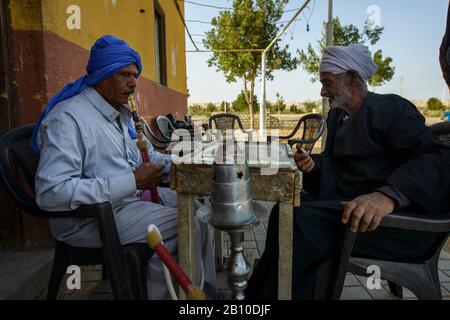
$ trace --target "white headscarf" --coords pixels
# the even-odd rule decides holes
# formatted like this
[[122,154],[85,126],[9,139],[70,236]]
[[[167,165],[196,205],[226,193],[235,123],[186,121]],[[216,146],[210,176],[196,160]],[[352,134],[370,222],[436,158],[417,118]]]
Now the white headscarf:
[[374,75],[378,68],[372,59],[370,51],[366,46],[358,44],[354,44],[347,46],[331,46],[326,48],[321,61],[320,70],[322,72],[329,72],[335,74],[341,74],[351,70],[356,71],[362,80],[366,81],[373,75]]

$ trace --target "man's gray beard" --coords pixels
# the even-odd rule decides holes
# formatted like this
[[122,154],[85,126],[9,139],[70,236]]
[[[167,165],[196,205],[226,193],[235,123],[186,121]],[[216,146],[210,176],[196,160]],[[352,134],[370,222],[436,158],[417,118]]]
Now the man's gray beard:
[[351,101],[353,97],[353,94],[345,82],[344,84],[344,80],[341,81],[339,92],[340,90],[340,93],[338,97],[335,96],[332,103],[330,103],[330,108],[345,108]]

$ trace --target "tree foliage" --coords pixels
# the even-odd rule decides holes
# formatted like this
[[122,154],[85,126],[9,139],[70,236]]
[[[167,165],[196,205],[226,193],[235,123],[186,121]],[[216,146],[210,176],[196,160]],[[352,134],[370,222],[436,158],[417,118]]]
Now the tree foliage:
[[[333,45],[346,46],[357,43],[369,46],[374,45],[378,42],[384,29],[383,27],[373,25],[368,19],[365,24],[361,32],[354,24],[346,25],[342,25],[338,17],[333,19]],[[319,79],[320,67],[320,59],[326,47],[326,23],[324,23],[324,30],[321,38],[318,42],[318,47],[315,49],[310,43],[305,50],[298,51],[299,61],[305,70],[312,76],[311,81],[315,82]],[[378,69],[375,75],[369,79],[369,84],[373,86],[379,86],[389,81],[393,78],[395,71],[395,67],[390,66],[393,61],[390,57],[383,58],[382,50],[377,50],[373,56],[373,61],[377,64]]]
[[[218,16],[213,18],[211,22],[212,26],[203,42],[206,48],[213,51],[212,57],[207,61],[210,67],[215,67],[219,71],[223,72],[228,82],[234,82],[241,78],[244,85],[243,93],[249,107],[252,129],[254,122],[254,100],[255,78],[261,74],[261,52],[225,52],[217,50],[254,49],[265,49],[276,36],[280,26],[277,22],[281,19],[284,7],[289,0],[233,0],[233,11],[221,11]],[[267,54],[267,76],[269,80],[273,79],[273,70],[292,70],[296,68],[298,63],[297,59],[288,52],[288,45],[282,47],[277,42]]]
[[317,102],[311,101],[307,101],[303,103],[303,106],[305,113],[311,113],[315,110],[318,110],[319,108],[319,104]]
[[206,109],[207,113],[212,114],[212,113],[217,111],[217,108],[215,104],[211,102],[209,102],[206,107]]
[[271,105],[271,111],[274,112],[278,112],[280,113],[285,111],[286,109],[286,104],[283,97],[278,93],[276,93],[276,97],[277,99],[274,104]]
[[[238,113],[244,112],[248,112],[249,110],[249,106],[246,99],[244,91],[242,90],[241,92],[232,103],[232,110],[235,112],[240,112]],[[256,95],[253,96],[253,100],[254,112],[259,111],[259,106]]]
[[439,110],[443,110],[445,107],[441,100],[437,98],[430,98],[427,102],[427,106],[428,110],[433,110],[431,111]]

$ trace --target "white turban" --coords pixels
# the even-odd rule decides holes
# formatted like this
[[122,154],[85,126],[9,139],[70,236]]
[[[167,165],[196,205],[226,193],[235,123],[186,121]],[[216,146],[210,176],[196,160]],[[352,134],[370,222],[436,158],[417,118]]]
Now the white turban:
[[329,72],[335,74],[341,74],[350,71],[356,71],[362,80],[366,81],[373,75],[374,75],[378,68],[372,59],[371,54],[367,47],[359,44],[354,44],[347,46],[330,46],[326,48],[321,61],[320,70],[322,72]]

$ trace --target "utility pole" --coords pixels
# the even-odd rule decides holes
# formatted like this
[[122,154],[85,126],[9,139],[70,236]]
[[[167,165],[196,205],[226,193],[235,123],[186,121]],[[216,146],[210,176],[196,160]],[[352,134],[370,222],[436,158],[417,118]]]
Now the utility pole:
[[[333,45],[333,0],[329,0],[328,7],[328,17],[326,39],[326,45],[327,47]],[[323,97],[322,102],[322,115],[326,118],[328,117],[329,107],[329,103],[327,99]],[[327,135],[326,127],[325,130],[322,136],[321,144],[321,148],[322,152],[325,148],[325,144]]]

